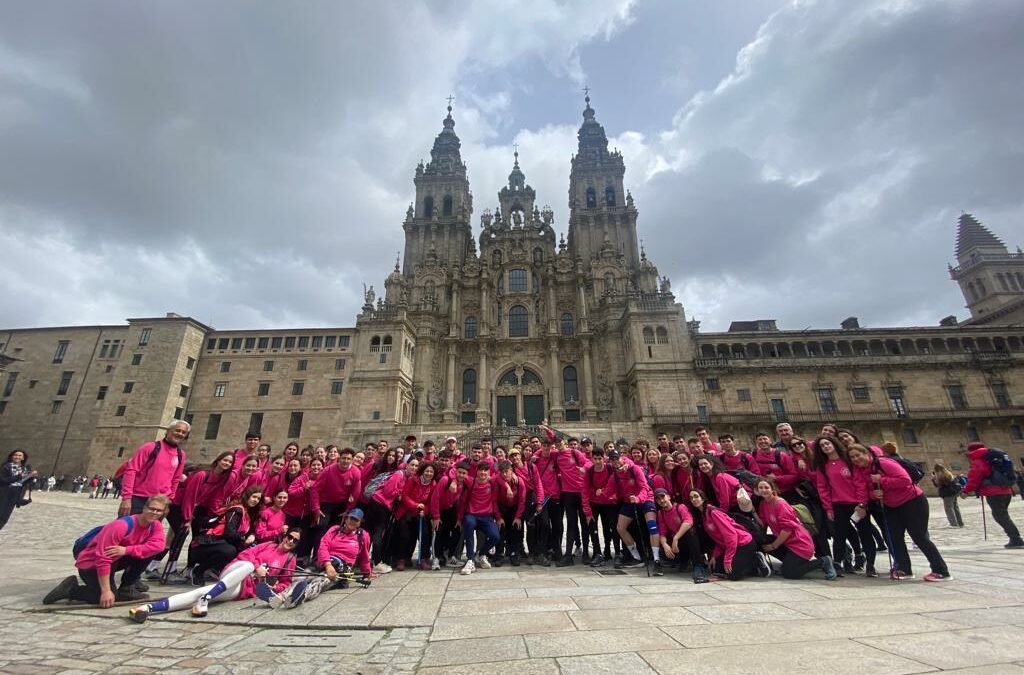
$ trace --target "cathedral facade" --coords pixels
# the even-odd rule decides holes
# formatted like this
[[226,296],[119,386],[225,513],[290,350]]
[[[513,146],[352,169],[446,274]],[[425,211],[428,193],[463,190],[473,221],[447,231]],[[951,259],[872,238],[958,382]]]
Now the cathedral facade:
[[378,295],[371,286],[353,327],[219,331],[182,315],[129,319],[126,325],[0,329],[0,441],[5,450],[24,447],[41,473],[110,472],[139,443],[156,437],[173,418],[184,418],[193,425],[189,456],[201,463],[240,443],[247,430],[259,431],[276,449],[291,440],[356,446],[369,440],[510,433],[545,420],[555,427],[599,440],[681,433],[688,436],[698,424],[736,435],[742,445],[780,421],[790,421],[801,435],[814,435],[825,420],[850,425],[864,438],[895,441],[909,457],[923,461],[942,460],[957,468],[959,448],[978,438],[1024,456],[1024,326],[1024,260],[969,214],[960,217],[952,279],[961,287],[972,317],[959,323],[952,316],[930,327],[863,328],[853,316],[834,328],[781,331],[773,320],[735,321],[726,332],[702,333],[639,244],[636,205],[623,186],[625,163],[609,144],[588,97],[569,176],[568,237],[557,236],[552,212],[530,186],[516,156],[493,211],[484,209],[475,228],[473,198],[450,107],[428,161],[414,169],[415,200],[406,213],[404,253]]

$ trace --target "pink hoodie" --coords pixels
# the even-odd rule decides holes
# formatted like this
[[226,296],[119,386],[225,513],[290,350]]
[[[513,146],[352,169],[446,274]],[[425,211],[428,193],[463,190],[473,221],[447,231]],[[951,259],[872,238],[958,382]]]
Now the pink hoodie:
[[147,442],[137,448],[122,474],[122,499],[129,499],[135,496],[151,497],[160,494],[173,498],[177,490],[180,477],[184,469],[185,453],[181,452],[182,461],[178,461],[179,449],[161,440],[160,449],[154,461],[150,464],[148,460],[154,448],[154,442]]
[[501,518],[497,503],[497,497],[498,489],[497,480],[493,478],[484,482],[478,482],[475,477],[467,480],[462,498],[459,503],[457,518],[461,522],[465,515],[484,516],[493,516],[496,520]]
[[538,505],[543,504],[545,497],[545,490],[537,467],[533,462],[524,464],[522,467],[513,469],[526,486],[527,490],[535,492],[535,498]]
[[625,470],[615,470],[615,480],[618,494],[623,502],[630,503],[630,497],[636,496],[640,504],[649,501],[653,501],[653,495],[642,469],[635,464],[628,464]]
[[377,491],[373,495],[372,500],[391,510],[396,500],[400,498],[406,481],[406,474],[405,470],[400,470],[395,472],[387,478]]
[[733,455],[722,453],[719,457],[725,467],[728,471],[746,470],[759,475],[762,473],[759,464],[750,453],[740,451]]
[[362,486],[362,479],[360,469],[352,465],[343,471],[337,463],[324,468],[315,486],[317,491],[319,503],[339,504],[346,503],[350,506],[354,505],[361,494]]
[[790,504],[780,497],[776,497],[772,502],[763,499],[758,509],[758,515],[762,522],[777,536],[783,531],[789,531],[790,535],[786,540],[783,545],[802,558],[809,560],[814,557],[814,545],[809,533]]
[[[514,507],[515,511],[514,519],[522,519],[525,508],[525,498],[527,490],[524,482],[513,472],[513,476],[514,480],[510,483],[505,481],[504,477],[499,473],[495,478],[497,485],[497,493],[496,497],[499,507],[510,508]],[[512,494],[510,498],[509,494],[510,490]]]
[[753,537],[743,528],[735,524],[731,517],[724,511],[708,504],[704,509],[703,528],[715,543],[712,557],[717,558],[724,554],[723,563],[731,566],[737,549],[751,542]]
[[799,475],[794,463],[792,455],[787,451],[777,449],[773,447],[765,451],[756,449],[753,455],[760,468],[759,474],[774,476],[780,491],[785,492],[793,489],[799,481]]
[[424,485],[420,476],[413,475],[405,481],[400,501],[395,513],[395,518],[401,518],[409,514],[418,515],[417,504],[422,504],[426,507],[423,515],[428,515],[431,503],[433,499],[433,494],[437,491],[438,483],[432,480]]
[[[341,526],[334,526],[327,531],[321,541],[317,553],[317,559],[322,568],[332,557],[337,557],[349,565],[359,565],[360,571],[364,574],[370,574],[372,570],[370,556],[371,542],[369,533],[363,529],[350,531]],[[362,540],[362,546],[356,535],[358,531]]]
[[[585,516],[589,519],[594,518],[592,508],[594,504],[603,505],[618,503],[619,498],[613,469],[606,463],[602,471],[597,471],[593,466],[587,470],[585,477],[586,488],[582,494],[582,503]],[[600,490],[600,494],[596,493]]]
[[284,511],[273,507],[264,507],[260,512],[254,533],[256,537],[257,542],[266,542],[276,538],[282,534],[282,530],[285,524],[285,515]]
[[864,471],[858,471],[857,478],[862,482],[864,490],[869,494],[874,490],[870,477],[871,473],[879,473],[880,477],[879,482],[883,495],[882,503],[885,507],[896,508],[924,493],[923,491],[912,482],[905,469],[896,461],[886,457],[879,457],[872,461],[871,465]]
[[559,475],[560,491],[567,493],[582,493],[584,486],[584,480],[585,472],[592,464],[580,450],[567,449],[551,453],[555,460]]
[[734,508],[738,508],[737,493],[740,483],[738,479],[731,475],[725,472],[719,472],[711,477],[711,481],[719,507],[728,510]]
[[[430,509],[431,519],[440,519],[441,511],[445,511],[456,506],[460,500],[464,485],[458,485],[455,477],[446,475],[442,477],[432,495],[431,500]],[[455,492],[450,491],[450,487],[453,483],[457,484]]]
[[826,463],[824,472],[816,471],[816,485],[824,508],[830,519],[834,514],[833,503],[850,504],[867,504],[867,492],[862,481],[855,479],[855,475],[843,460],[836,458]]
[[224,503],[230,478],[230,473],[225,473],[218,476],[214,476],[211,469],[196,472],[190,476],[185,485],[185,496],[181,504],[183,519],[187,522],[192,520],[194,511],[197,506],[203,506],[209,514],[214,513]]
[[121,546],[126,547],[125,556],[136,558],[149,558],[164,550],[165,538],[164,530],[160,521],[155,521],[148,527],[141,525],[139,515],[130,516],[135,521],[129,534],[127,522],[120,517],[104,526],[81,552],[75,562],[76,568],[80,570],[95,569],[98,576],[109,575],[112,564],[122,556],[108,556],[104,553],[108,547]]
[[[542,451],[534,454],[532,461],[537,469],[543,493],[546,497],[555,500],[560,500],[561,489],[558,474],[558,468],[556,462],[556,453],[551,453],[548,457],[543,456]],[[541,493],[541,488],[537,488],[538,495]],[[538,502],[543,502],[538,496]]]
[[659,534],[665,538],[672,538],[685,523],[693,524],[693,518],[688,508],[681,504],[674,504],[667,510],[659,509],[657,513],[657,519]]
[[[296,558],[294,554],[279,549],[279,544],[272,542],[266,542],[244,550],[231,562],[244,561],[252,563],[256,568],[264,564],[268,565],[268,583],[275,578],[276,582],[272,587],[275,592],[283,592],[290,584],[296,564]],[[254,575],[250,575],[243,580],[238,599],[246,599],[254,597],[257,584]]]
[[[307,473],[303,472],[294,477],[287,487],[290,498],[283,509],[287,517],[307,517],[319,511],[319,501],[315,488],[318,479],[311,479]],[[313,485],[308,490],[305,486],[306,481],[312,481]]]

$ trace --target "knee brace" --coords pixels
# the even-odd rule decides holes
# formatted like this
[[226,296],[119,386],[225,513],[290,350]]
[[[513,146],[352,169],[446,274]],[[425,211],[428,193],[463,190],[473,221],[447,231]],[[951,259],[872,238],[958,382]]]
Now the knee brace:
[[651,536],[658,535],[659,531],[657,521],[655,520],[645,520],[648,532]]

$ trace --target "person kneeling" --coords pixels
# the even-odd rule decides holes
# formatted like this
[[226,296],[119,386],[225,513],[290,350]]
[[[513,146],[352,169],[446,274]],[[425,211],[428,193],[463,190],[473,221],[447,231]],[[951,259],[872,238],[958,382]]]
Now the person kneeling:
[[758,514],[762,522],[766,524],[775,535],[774,540],[762,547],[763,551],[779,559],[782,563],[782,576],[787,579],[799,579],[814,570],[822,570],[827,580],[835,580],[837,576],[832,559],[828,555],[814,559],[814,543],[793,507],[779,496],[777,484],[772,476],[756,480],[755,489],[762,499],[758,509]]
[[682,504],[673,504],[666,489],[659,488],[654,491],[655,498],[658,508],[657,520],[662,550],[665,559],[675,564],[681,572],[687,560],[692,565],[694,583],[704,583],[708,582],[704,556],[701,550],[699,541],[693,529],[693,518],[688,509]]
[[714,548],[711,554],[710,565],[716,575],[735,581],[755,573],[758,552],[751,535],[747,530],[740,526],[723,510],[708,503],[703,491],[692,489],[688,495],[692,507],[691,513],[714,543]]
[[193,617],[206,617],[210,602],[258,597],[274,607],[288,602],[291,606],[299,603],[304,597],[306,582],[290,585],[296,564],[295,548],[303,535],[300,528],[291,528],[276,542],[268,542],[244,550],[232,561],[224,567],[217,582],[129,609],[129,616],[134,622],[143,623],[151,614],[178,611],[191,606]]
[[[164,495],[149,497],[141,514],[121,517],[83,536],[76,544],[76,567],[84,585],[78,584],[75,576],[67,577],[43,599],[44,605],[67,599],[109,608],[117,601],[136,601],[148,598],[134,588],[150,559],[164,549],[165,534],[160,522],[169,508],[170,500]],[[118,570],[123,570],[119,587],[114,593],[115,575]],[[87,537],[84,548],[78,549]]]
[[[364,516],[362,509],[354,508],[346,514],[342,523],[331,528],[323,536],[317,554],[317,560],[325,575],[325,579],[311,581],[310,588],[315,590],[315,594],[335,587],[347,589],[352,569],[358,566],[364,578],[368,578],[372,571],[372,564],[369,552],[370,546],[370,536],[362,527]],[[369,582],[363,581],[364,587]]]

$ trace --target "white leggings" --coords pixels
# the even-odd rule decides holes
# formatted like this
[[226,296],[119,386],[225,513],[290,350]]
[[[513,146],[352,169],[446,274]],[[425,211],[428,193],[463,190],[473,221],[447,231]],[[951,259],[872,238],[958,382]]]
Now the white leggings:
[[[244,561],[235,561],[224,568],[219,577],[218,582],[166,598],[167,607],[164,611],[176,611],[192,607],[199,598],[209,594],[212,601],[227,601],[237,599],[241,591],[242,582],[254,572],[254,564]],[[217,594],[220,588],[225,589]]]

